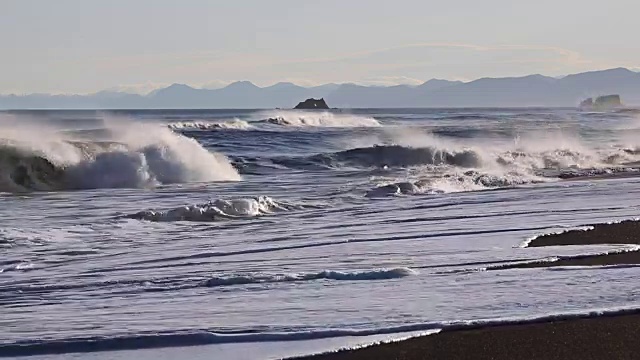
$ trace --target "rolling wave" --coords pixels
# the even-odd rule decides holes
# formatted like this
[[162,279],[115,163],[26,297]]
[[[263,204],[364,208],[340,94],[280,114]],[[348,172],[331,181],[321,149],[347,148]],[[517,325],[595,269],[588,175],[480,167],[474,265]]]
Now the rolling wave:
[[443,147],[431,146],[375,145],[374,146],[357,148],[331,153],[325,153],[304,157],[278,157],[270,159],[274,164],[294,169],[325,168],[405,168],[427,166],[440,166],[462,169],[479,169],[526,172],[539,176],[565,178],[606,174],[616,172],[637,171],[640,153],[630,148],[614,148],[598,151],[592,151],[564,149],[526,150],[489,150],[479,146],[472,147],[458,146]]
[[275,200],[267,196],[260,196],[255,198],[244,198],[227,200],[221,199],[215,200],[202,204],[184,206],[164,211],[147,210],[128,215],[127,218],[157,222],[165,222],[184,221],[205,222],[226,220],[242,218],[249,218],[272,214],[278,212],[304,209],[312,206],[306,205],[292,204]]
[[[366,171],[375,177],[381,177],[374,188],[366,191],[365,196],[372,198],[400,195],[433,194],[504,188],[555,181],[562,179],[579,179],[624,174],[629,177],[640,173],[639,153],[634,148],[622,147],[613,147],[597,150],[582,148],[544,148],[540,149],[514,148],[488,148],[480,146],[467,147],[456,144],[450,144],[435,146],[410,146],[393,144],[354,148],[342,151],[305,156],[290,157],[282,156],[269,159],[273,165],[291,169],[313,171],[342,169]],[[251,163],[262,167],[266,166],[264,160],[260,163]]]
[[129,124],[109,129],[109,140],[77,140],[68,138],[56,131],[44,129],[25,129],[3,133],[0,139],[0,192],[40,191],[78,189],[141,187],[150,187],[162,184],[213,181],[235,181],[241,178],[225,156],[208,151],[195,140],[172,132],[168,129],[153,126]]

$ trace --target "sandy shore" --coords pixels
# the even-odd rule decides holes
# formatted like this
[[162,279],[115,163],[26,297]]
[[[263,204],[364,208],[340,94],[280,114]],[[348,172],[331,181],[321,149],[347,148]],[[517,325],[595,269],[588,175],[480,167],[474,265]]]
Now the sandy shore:
[[[612,224],[599,224],[593,225],[593,229],[585,231],[579,230],[569,231],[564,233],[545,235],[532,240],[527,247],[559,246],[570,245],[592,245],[619,244],[640,245],[640,221],[631,220]],[[519,264],[496,266],[492,270],[520,268],[552,267],[561,266],[598,266],[634,264],[640,264],[640,251],[631,251],[627,252],[564,258],[554,262],[544,262]]]
[[456,360],[469,359],[514,360],[543,359],[547,360],[628,359],[640,359],[640,341],[637,341],[637,335],[640,331],[640,313],[631,314],[606,316],[537,323],[492,326],[484,328],[445,331],[435,335],[415,338],[395,343],[383,344],[361,349],[307,357],[299,359],[320,360],[415,360],[439,359]]

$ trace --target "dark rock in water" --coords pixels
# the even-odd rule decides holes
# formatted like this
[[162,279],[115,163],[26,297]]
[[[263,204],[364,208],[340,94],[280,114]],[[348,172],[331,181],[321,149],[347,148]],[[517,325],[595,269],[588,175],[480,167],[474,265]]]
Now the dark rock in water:
[[623,106],[620,95],[614,94],[610,95],[600,96],[595,99],[589,98],[581,102],[579,107],[583,110],[594,110],[598,111],[605,110],[620,108]]
[[319,99],[315,99],[311,98],[299,103],[295,108],[296,109],[330,109],[329,107],[323,98]]

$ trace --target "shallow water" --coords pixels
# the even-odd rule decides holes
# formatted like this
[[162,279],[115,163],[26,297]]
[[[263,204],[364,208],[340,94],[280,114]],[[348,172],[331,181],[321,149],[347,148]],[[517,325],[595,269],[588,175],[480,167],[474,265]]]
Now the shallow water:
[[[145,347],[159,339],[172,345],[250,343],[258,351],[297,339],[295,353],[304,352],[304,341],[435,329],[454,322],[528,317],[603,309],[639,306],[636,267],[539,269],[482,271],[488,267],[510,261],[533,261],[552,257],[621,250],[623,246],[524,248],[520,246],[532,236],[587,224],[638,217],[640,177],[566,181],[559,178],[618,172],[635,173],[640,125],[636,112],[587,113],[558,109],[468,109],[460,110],[363,110],[333,113],[231,111],[45,112],[0,114],[12,132],[2,132],[21,153],[43,157],[64,173],[60,181],[45,177],[32,192],[33,182],[5,183],[0,200],[0,308],[0,355],[54,352],[60,342],[69,341],[65,349],[83,348],[89,340],[101,340],[105,349]],[[78,155],[71,140],[93,145],[100,141],[117,142],[120,147],[99,147]],[[17,350],[11,345],[27,341],[31,343]],[[319,351],[310,341],[308,351]]]

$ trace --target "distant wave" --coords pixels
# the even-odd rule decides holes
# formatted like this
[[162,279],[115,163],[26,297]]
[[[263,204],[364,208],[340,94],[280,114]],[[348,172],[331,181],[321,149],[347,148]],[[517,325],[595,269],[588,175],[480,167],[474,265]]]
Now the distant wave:
[[490,174],[471,170],[461,173],[444,174],[439,177],[415,181],[410,181],[394,182],[386,184],[382,184],[368,191],[364,196],[372,198],[403,195],[436,194],[486,190],[519,186],[529,184],[541,183],[550,180],[529,174],[510,173]]
[[270,160],[277,165],[295,169],[352,167],[373,168],[402,168],[426,166],[446,166],[464,169],[476,169],[499,170],[503,172],[527,172],[533,175],[545,177],[566,178],[600,175],[621,172],[637,171],[640,164],[640,152],[630,148],[613,148],[608,151],[594,151],[586,152],[579,150],[560,149],[530,150],[488,150],[481,146],[468,147],[458,146],[443,147],[433,146],[376,145],[369,147],[356,148],[333,153],[326,153],[303,157],[278,157]]
[[275,200],[267,196],[261,196],[254,198],[244,198],[227,200],[223,199],[213,200],[207,203],[201,204],[184,206],[164,211],[147,210],[126,216],[127,218],[158,222],[188,221],[201,222],[215,221],[242,218],[248,218],[271,214],[277,212],[304,209],[312,205],[306,205],[292,204]]
[[12,129],[0,132],[0,192],[14,192],[38,190],[51,190],[138,187],[150,187],[158,184],[239,180],[240,176],[225,156],[208,151],[196,141],[161,127],[145,125],[127,124],[109,129],[109,141],[93,141],[69,139],[57,132],[45,129]]
[[382,125],[374,118],[355,115],[339,114],[328,112],[283,111],[270,114],[267,113],[268,118],[264,119],[259,122],[263,123],[288,127],[334,127],[338,128],[371,127],[378,127]]
[[233,120],[220,122],[187,121],[179,122],[175,122],[168,124],[168,127],[173,130],[183,131],[204,130],[202,131],[219,130],[247,130],[253,128],[248,122],[238,119]]
[[233,331],[184,330],[103,336],[34,340],[0,344],[0,357],[9,357],[72,353],[82,353],[121,350],[127,350],[237,343],[277,342],[309,340],[329,338],[399,334],[413,332],[421,332],[425,335],[446,331],[479,329],[491,326],[545,323],[545,322],[589,318],[600,316],[613,316],[640,313],[639,308],[621,308],[602,310],[588,310],[581,312],[561,313],[535,317],[519,318],[507,318],[487,320],[466,320],[443,322],[428,322],[375,328],[353,329],[346,328],[338,329],[320,329],[292,331],[249,331],[245,332]]
[[370,147],[357,148],[335,153],[314,155],[304,159],[296,158],[278,158],[273,161],[279,164],[294,167],[310,163],[320,164],[329,167],[342,167],[346,166],[365,167],[404,167],[424,165],[451,165],[470,168],[481,166],[482,161],[478,154],[472,150],[450,151],[430,147],[418,148],[395,145],[382,145]]

